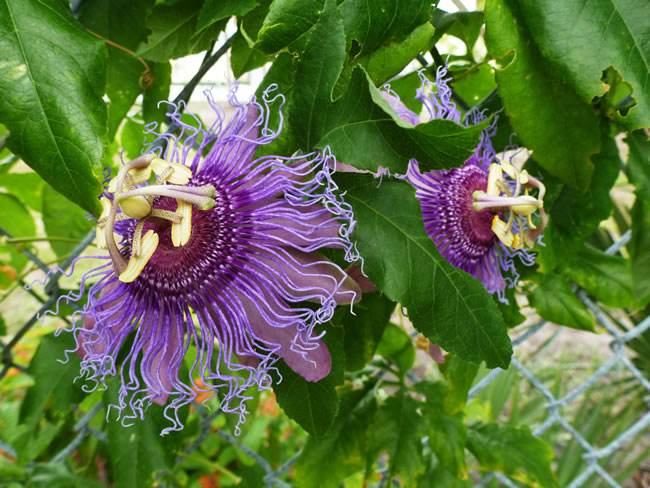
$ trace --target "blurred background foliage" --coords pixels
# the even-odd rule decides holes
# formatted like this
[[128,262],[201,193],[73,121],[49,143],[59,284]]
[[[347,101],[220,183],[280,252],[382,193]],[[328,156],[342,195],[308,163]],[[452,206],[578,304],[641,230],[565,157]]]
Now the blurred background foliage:
[[[606,319],[624,335],[650,315],[650,96],[647,85],[650,38],[646,0],[600,0],[583,9],[583,1],[523,0],[454,1],[396,0],[76,0],[0,0],[0,299],[0,485],[37,487],[240,486],[356,487],[397,485],[412,487],[498,486],[503,481],[484,474],[502,472],[514,486],[568,486],[590,465],[584,446],[558,422],[536,437],[532,431],[548,419],[550,401],[512,366],[483,388],[471,390],[495,368],[509,366],[511,340],[543,319],[552,324],[517,349],[517,357],[557,399],[572,391],[612,358],[608,333],[576,290],[600,304]],[[437,121],[405,128],[378,102],[377,89],[387,82],[409,107],[417,111],[418,69],[431,78],[442,64],[448,64],[455,101],[464,111],[474,108],[498,116],[497,152],[519,145],[532,150],[528,172],[542,175],[548,191],[545,203],[551,218],[535,268],[521,269],[522,281],[506,307],[482,292],[469,299],[452,286],[411,277],[407,269],[429,276],[448,265],[434,251],[431,256],[405,253],[403,244],[423,236],[417,203],[405,184],[356,175],[337,180],[348,193],[359,223],[356,239],[378,291],[365,296],[354,312],[338,310],[325,336],[335,359],[332,373],[318,384],[307,383],[284,366],[274,391],[255,395],[240,436],[232,436],[236,419],[218,413],[219,398],[201,398],[184,412],[185,430],[160,438],[165,423],[160,406],[151,405],[144,420],[115,419],[108,407],[116,393],[115,384],[86,394],[78,381],[79,359],[72,353],[62,365],[73,338],[52,333],[73,320],[74,308],[63,305],[55,316],[36,319],[64,292],[76,289],[83,264],[70,276],[59,273],[42,282],[50,266],[68,268],[74,256],[98,252],[91,244],[98,196],[105,174],[146,147],[145,127],[154,122],[170,128],[160,101],[188,102],[199,117],[210,116],[194,90],[213,85],[219,101],[226,101],[226,76],[241,80],[240,93],[251,94],[275,82],[286,98],[283,135],[262,151],[279,155],[330,146],[339,160],[363,169],[404,172],[408,158],[417,157],[427,169],[458,166],[473,152],[481,129]],[[619,364],[561,411],[588,444],[605,447],[649,411],[650,329],[624,343],[625,354],[642,376]],[[648,487],[648,427],[600,464],[616,483]],[[482,316],[435,320],[456,303],[481,309]],[[450,351],[442,365],[433,360],[430,339]],[[402,229],[374,223],[373,213],[405,223]],[[624,236],[631,237],[616,255],[604,250]],[[583,486],[612,486],[611,482],[593,476]],[[494,347],[477,338],[482,328],[489,328]],[[468,275],[453,285],[477,288]],[[434,287],[443,287],[442,297],[432,303]]]

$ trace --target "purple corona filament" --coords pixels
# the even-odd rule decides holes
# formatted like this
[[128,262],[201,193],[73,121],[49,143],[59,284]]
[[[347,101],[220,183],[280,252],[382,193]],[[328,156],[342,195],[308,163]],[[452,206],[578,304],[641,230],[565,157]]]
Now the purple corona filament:
[[[257,148],[274,140],[281,130],[282,116],[277,131],[269,127],[270,104],[282,106],[285,99],[271,86],[265,91],[262,102],[239,103],[231,93],[234,114],[227,123],[210,94],[207,98],[218,119],[209,129],[184,124],[177,106],[168,114],[181,135],[155,133],[155,127],[147,128],[156,138],[148,153],[125,165],[101,198],[105,210],[98,222],[98,244],[107,246],[109,256],[102,256],[104,262],[82,277],[82,288],[89,296],[74,330],[78,354],[82,357],[81,374],[92,386],[104,384],[107,376],[118,374],[121,381],[117,409],[124,424],[141,417],[151,403],[165,405],[165,415],[172,423],[163,433],[183,428],[176,411],[203,393],[216,393],[222,411],[236,413],[243,422],[251,388],[268,389],[278,371],[274,366],[279,358],[307,381],[317,382],[330,372],[331,360],[320,325],[329,321],[337,304],[351,304],[360,298],[360,289],[353,279],[318,251],[327,248],[340,249],[349,263],[360,259],[350,238],[354,223],[351,207],[340,198],[330,174],[336,163],[328,150],[291,157],[270,156],[254,157]],[[186,359],[191,348],[195,360]],[[125,356],[118,366],[118,354]]]
[[[505,291],[507,286],[514,287],[519,277],[513,259],[518,258],[526,265],[533,265],[536,259],[530,250],[537,241],[546,223],[546,216],[543,209],[544,188],[540,181],[508,162],[498,159],[491,142],[496,130],[496,120],[483,131],[474,152],[460,168],[421,172],[417,160],[410,161],[405,179],[414,186],[422,211],[425,230],[441,254],[452,264],[479,279],[490,293],[496,293],[499,299],[506,302]],[[421,85],[415,96],[424,106],[426,120],[444,119],[468,126],[484,121],[484,114],[472,110],[463,117],[453,101],[445,66],[437,70],[435,84],[421,72]],[[383,96],[401,119],[414,125],[420,122],[420,117],[406,107],[393,92],[386,90]],[[536,225],[531,217],[538,210],[542,221]],[[538,193],[535,198],[530,192]]]

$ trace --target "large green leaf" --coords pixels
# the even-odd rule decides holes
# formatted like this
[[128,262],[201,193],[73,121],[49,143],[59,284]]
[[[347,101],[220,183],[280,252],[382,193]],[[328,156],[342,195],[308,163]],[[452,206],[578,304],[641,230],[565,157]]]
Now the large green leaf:
[[370,450],[373,455],[385,452],[389,455],[388,470],[388,477],[400,476],[404,486],[412,486],[415,479],[425,468],[422,453],[422,440],[425,422],[419,410],[420,404],[402,389],[379,407],[371,427]]
[[550,488],[558,486],[551,470],[551,462],[553,458],[553,450],[545,441],[534,436],[527,427],[503,426],[496,424],[479,424],[470,427],[468,435],[468,448],[474,454],[481,464],[482,468],[502,472],[524,483],[528,486],[539,486],[545,488]]
[[231,0],[227,1],[219,0],[205,0],[198,15],[197,26],[197,31],[201,31],[213,25],[217,22],[231,16],[243,16],[257,6],[258,0]]
[[345,45],[342,20],[334,0],[327,0],[324,10],[310,34],[306,45],[296,69],[293,94],[288,110],[289,122],[292,126],[293,132],[300,147],[307,151],[311,150],[319,141],[327,126],[327,109],[332,103],[332,92],[343,66],[345,55]]
[[354,305],[354,314],[347,308],[343,307],[337,311],[333,320],[337,323],[341,324],[345,331],[344,343],[345,353],[345,365],[347,370],[357,370],[363,368],[372,358],[387,326],[392,312],[396,305],[381,293],[364,294],[360,303]]
[[146,27],[152,31],[146,40],[139,46],[137,54],[149,60],[161,62],[206,50],[217,37],[219,33],[224,27],[227,19],[221,20],[199,32],[197,28],[197,21],[202,3],[201,0],[187,0],[170,5],[161,4],[154,7],[147,18]]
[[430,16],[431,2],[426,0],[378,0],[371,2],[364,0],[344,0],[339,6],[345,25],[345,33],[348,44],[355,40],[360,46],[355,54],[359,57],[376,50],[389,41],[400,41],[404,39],[415,29],[429,20]]
[[[132,51],[147,37],[147,31],[145,27],[145,19],[149,9],[153,4],[153,0],[89,0],[83,2],[80,11],[80,19],[83,24],[95,33],[119,45]],[[144,65],[135,57],[121,49],[109,44],[107,48],[108,54],[106,65],[107,73],[106,93],[110,100],[108,111],[109,139],[112,139],[122,119],[127,113],[142,90],[140,80],[146,69]]]
[[[155,404],[146,409],[144,420],[136,419],[123,423],[110,412],[107,418],[108,448],[107,450],[115,488],[130,488],[138,486],[152,486],[155,478],[155,473],[171,469],[176,453],[182,444],[178,441],[182,433],[174,432],[164,437],[160,435],[161,430],[169,425],[169,420],[163,417],[163,408]],[[110,381],[109,386],[104,395],[104,400],[107,405],[118,403],[119,377]]]
[[602,95],[606,89],[601,82],[602,72],[612,66],[632,88],[636,104],[622,120],[631,128],[650,127],[650,87],[647,82],[650,69],[650,33],[646,17],[642,12],[647,13],[648,5],[647,0],[603,0],[586,5],[582,0],[525,0],[520,3],[521,13],[535,42],[543,55],[571,85],[587,104],[594,98]]
[[9,147],[56,189],[68,198],[93,213],[98,211],[99,184],[93,175],[93,169],[99,165],[103,151],[102,139],[106,132],[106,109],[102,100],[105,82],[105,45],[84,30],[70,14],[67,4],[57,0],[24,1],[20,0],[0,0],[0,50],[3,60],[0,66],[0,120],[12,132],[7,142]]
[[489,367],[507,367],[513,351],[502,318],[494,301],[479,282],[460,269],[454,267],[441,257],[432,241],[424,232],[420,209],[411,186],[403,182],[385,181],[378,188],[376,181],[369,177],[347,175],[339,178],[342,188],[347,191],[347,200],[353,207],[358,224],[355,235],[359,249],[365,259],[365,268],[370,278],[389,298],[402,304],[408,309],[409,316],[416,328],[444,349],[457,354],[464,359],[475,362],[485,361]]
[[622,257],[609,255],[589,245],[585,246],[564,270],[564,274],[601,302],[614,307],[634,307],[638,305],[633,289],[632,272],[629,260]]
[[585,306],[577,297],[570,284],[561,276],[554,274],[550,274],[544,276],[540,283],[529,296],[530,303],[537,311],[541,317],[557,324],[563,325],[582,330],[594,331],[595,324],[595,320],[592,314],[587,310]]
[[[83,395],[80,385],[74,381],[79,374],[80,360],[74,352],[65,353],[75,349],[74,341],[71,334],[66,334],[56,337],[51,334],[42,338],[35,355],[30,364],[28,373],[35,379],[34,384],[28,391],[21,405],[20,418],[22,423],[32,429],[40,422],[47,407],[51,405],[50,414],[62,418],[69,415],[71,405],[79,402]],[[59,363],[66,360],[66,354],[68,360],[63,364]]]
[[317,382],[309,382],[289,368],[284,364],[280,364],[278,368],[283,381],[274,383],[274,389],[279,404],[287,415],[293,419],[312,435],[318,437],[323,436],[330,428],[338,410],[338,398],[336,392],[336,386],[342,384],[345,359],[343,348],[343,329],[331,323],[324,338],[330,352],[332,368],[328,376]]
[[274,0],[271,4],[269,11],[258,34],[256,46],[264,52],[271,53],[278,51],[290,44],[310,30],[319,20],[319,16],[323,10],[327,0]]
[[342,394],[339,412],[330,431],[322,438],[310,438],[304,448],[296,464],[296,485],[300,488],[311,488],[317,486],[321,488],[336,488],[344,478],[365,468],[369,445],[369,427],[372,422],[377,406],[373,390],[374,383],[368,383],[361,389],[347,390]]
[[[86,218],[85,212],[72,204],[47,184],[43,191],[42,214],[43,223],[48,236],[52,237],[76,240],[81,241],[95,224]],[[72,251],[77,244],[73,242],[65,242],[57,240],[52,240],[50,244],[52,248],[59,257],[63,257]]]
[[630,179],[636,186],[636,200],[632,212],[632,238],[629,245],[632,268],[632,275],[634,290],[638,300],[642,306],[650,300],[650,275],[647,271],[650,267],[650,142],[645,134],[641,131],[630,134],[626,139],[630,149],[628,164],[628,172]]
[[441,367],[448,386],[444,396],[444,410],[448,413],[454,415],[462,411],[467,401],[468,393],[478,373],[479,365],[462,359],[455,355],[449,355]]
[[386,167],[395,172],[405,172],[408,161],[412,158],[418,159],[423,169],[443,168],[457,166],[463,163],[474,151],[486,123],[466,128],[448,120],[434,120],[414,127],[399,118],[384,99],[379,91],[361,69],[357,69],[353,74],[347,93],[329,109],[320,107],[323,112],[328,112],[326,126],[330,129],[321,136],[318,147],[329,145],[339,160],[363,169],[376,170],[380,167]]
[[589,184],[593,168],[590,156],[599,151],[598,121],[591,106],[581,99],[574,90],[542,55],[530,37],[525,18],[518,9],[518,3],[511,0],[492,0],[486,4],[486,39],[491,56],[498,59],[502,66],[495,74],[500,95],[513,128],[526,146],[534,151],[536,160],[547,170],[567,183],[583,189]]
[[[612,201],[610,195],[610,191],[615,182],[620,170],[621,163],[615,141],[605,134],[602,140],[602,151],[592,158],[595,170],[587,191],[581,192],[569,186],[564,185],[550,207],[551,221],[545,233],[545,240],[546,246],[540,251],[541,259],[548,271],[557,265],[561,265],[565,262],[570,261],[572,256],[582,247],[583,242],[594,234],[601,222],[609,217],[612,209]],[[551,194],[556,183],[548,181],[548,188]]]
[[372,53],[365,60],[360,60],[360,64],[364,65],[373,81],[378,84],[385,83],[388,79],[397,74],[406,66],[421,52],[426,52],[432,47],[434,30],[433,26],[429,23],[424,23],[416,28],[403,40],[389,43],[381,47]]

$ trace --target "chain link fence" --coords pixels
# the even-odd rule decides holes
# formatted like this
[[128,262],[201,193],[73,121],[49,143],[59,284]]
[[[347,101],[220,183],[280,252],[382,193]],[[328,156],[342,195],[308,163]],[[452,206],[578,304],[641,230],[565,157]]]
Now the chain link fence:
[[[650,408],[625,430],[603,447],[592,445],[571,423],[563,411],[584,393],[619,368],[627,370],[647,394],[646,405],[650,404],[650,382],[626,354],[626,345],[650,328],[650,317],[646,318],[633,327],[623,330],[615,325],[602,306],[592,301],[583,291],[576,288],[577,295],[591,311],[611,339],[609,345],[613,354],[606,360],[584,381],[561,396],[556,396],[532,370],[524,363],[525,359],[519,355],[520,348],[550,325],[542,320],[528,328],[525,333],[514,339],[515,353],[510,367],[544,397],[546,417],[539,425],[532,426],[536,435],[542,435],[552,427],[559,425],[568,435],[565,444],[572,440],[578,443],[582,450],[582,457],[587,464],[586,468],[565,485],[571,488],[592,485],[594,476],[600,477],[608,486],[615,487],[621,486],[602,464],[619,450],[629,449],[635,439],[647,432],[650,427]],[[94,239],[94,231],[86,236],[59,267],[52,269],[27,248],[22,246],[21,251],[47,278],[40,293],[21,283],[25,288],[41,305],[37,312],[28,319],[14,334],[8,343],[0,342],[1,352],[0,380],[13,368],[24,371],[25,367],[15,363],[13,349],[38,322],[40,317],[54,306],[61,293],[58,282],[77,257],[81,255]],[[234,447],[254,459],[265,472],[265,486],[292,486],[283,480],[300,453],[297,453],[275,470],[269,461],[241,443],[236,438],[224,431],[217,431],[218,435]],[[54,462],[63,461],[79,447],[87,436],[93,435],[100,441],[106,441],[106,434],[90,427],[89,423],[104,406],[99,402],[79,420],[74,427],[76,434],[72,441],[53,457]],[[198,409],[202,427],[199,435],[192,444],[179,454],[177,462],[200,446],[210,431],[210,425],[218,413],[210,413],[199,405]],[[470,399],[475,397],[506,371],[496,369],[491,371],[472,387],[469,394]],[[521,485],[501,473],[490,473],[482,477],[477,486],[485,486],[494,481],[503,486],[516,487]],[[616,254],[630,239],[629,231],[606,251],[610,254]],[[0,444],[0,448],[11,455],[15,454],[10,446]],[[10,239],[11,235],[0,228],[0,235]]]

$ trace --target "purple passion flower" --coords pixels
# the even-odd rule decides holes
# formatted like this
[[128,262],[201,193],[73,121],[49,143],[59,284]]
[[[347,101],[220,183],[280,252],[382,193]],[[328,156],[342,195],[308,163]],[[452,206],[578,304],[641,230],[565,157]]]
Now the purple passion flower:
[[[496,293],[501,301],[505,301],[505,286],[514,287],[519,277],[513,259],[518,258],[526,265],[534,264],[534,255],[530,250],[540,237],[547,220],[543,207],[544,187],[540,181],[503,158],[498,158],[491,144],[495,131],[496,121],[481,134],[481,139],[472,156],[459,168],[421,172],[417,161],[411,159],[405,178],[414,186],[422,211],[425,229],[441,254],[452,264],[479,279],[490,293]],[[427,120],[444,119],[467,125],[477,124],[485,118],[480,112],[470,111],[464,118],[452,100],[445,67],[440,67],[437,72],[435,87],[427,77],[420,73],[422,84],[415,97],[424,105]],[[420,117],[406,107],[396,95],[387,89],[383,96],[401,119],[414,125],[419,124]],[[538,211],[540,215],[539,223],[535,224],[532,217]]]
[[[147,153],[123,165],[100,199],[104,209],[97,226],[98,245],[109,250],[103,264],[82,276],[82,288],[88,296],[79,324],[74,327],[78,354],[82,357],[81,374],[95,386],[104,384],[107,376],[118,374],[117,357],[124,358],[119,369],[121,384],[117,406],[123,422],[142,417],[151,402],[166,406],[165,415],[173,424],[162,433],[182,428],[176,411],[202,393],[216,393],[222,411],[237,413],[240,422],[245,418],[249,388],[268,389],[279,358],[307,381],[317,382],[330,372],[331,357],[318,326],[330,320],[337,304],[351,304],[361,296],[357,283],[318,251],[327,248],[341,249],[349,263],[360,258],[349,238],[353,228],[352,208],[338,197],[330,174],[335,162],[328,151],[291,157],[270,156],[254,157],[257,148],[274,140],[280,131],[269,128],[269,104],[285,102],[281,95],[272,96],[275,87],[268,88],[261,103],[240,104],[231,96],[234,113],[227,124],[212,98],[207,98],[218,119],[208,130],[186,125],[176,107],[168,114],[181,135],[148,131],[158,137]],[[182,367],[187,355],[191,358],[183,374]]]

